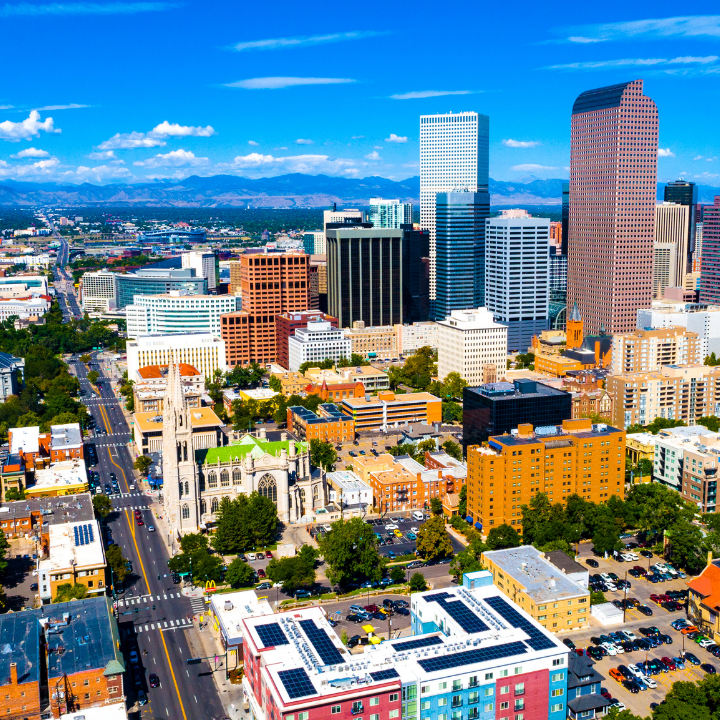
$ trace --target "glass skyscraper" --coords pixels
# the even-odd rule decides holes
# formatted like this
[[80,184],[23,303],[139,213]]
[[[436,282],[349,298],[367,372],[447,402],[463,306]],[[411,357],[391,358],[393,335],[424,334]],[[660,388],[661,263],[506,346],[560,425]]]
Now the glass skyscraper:
[[682,180],[666,183],[664,190],[664,201],[689,206],[688,221],[687,272],[692,272],[692,260],[696,245],[696,229],[697,217],[698,189],[695,183]]
[[207,277],[197,277],[194,269],[143,269],[135,273],[119,274],[115,276],[117,309],[122,309],[129,305],[133,304],[135,295],[162,295],[174,290],[184,290],[193,295],[207,295],[208,285]]

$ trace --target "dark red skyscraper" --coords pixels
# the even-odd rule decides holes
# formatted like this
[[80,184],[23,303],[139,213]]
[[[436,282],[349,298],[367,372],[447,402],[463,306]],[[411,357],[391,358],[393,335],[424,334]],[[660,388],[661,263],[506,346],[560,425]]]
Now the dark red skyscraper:
[[701,275],[699,296],[700,302],[716,304],[720,303],[720,196],[715,196],[713,205],[704,205],[703,210],[703,243],[701,267]]

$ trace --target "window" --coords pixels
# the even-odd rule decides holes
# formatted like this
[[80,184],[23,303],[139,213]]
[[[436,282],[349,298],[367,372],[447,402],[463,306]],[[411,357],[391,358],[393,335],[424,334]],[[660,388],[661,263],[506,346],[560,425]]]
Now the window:
[[277,487],[275,479],[271,474],[267,473],[260,479],[258,486],[258,493],[261,495],[270,499],[275,503],[277,503]]
[[447,687],[447,682],[440,682],[438,685],[438,689],[441,690],[441,691],[446,689]]
[[553,673],[551,677],[551,681],[554,682],[559,682],[563,680],[564,678],[564,673]]
[[524,720],[524,714],[520,713],[515,715],[515,720]]
[[524,698],[520,698],[522,699],[516,699],[514,702],[514,708],[516,711],[519,710],[523,710],[525,701]]
[[335,705],[331,707],[331,714],[339,714],[341,711],[341,706],[339,705]]
[[352,715],[356,715],[362,712],[363,712],[363,706],[362,701],[353,701],[351,709],[351,713]]
[[559,688],[557,689],[553,689],[551,692],[551,697],[560,697],[564,695],[564,690],[563,688]]
[[514,673],[515,675],[522,674],[522,666],[518,666],[514,668]]
[[479,701],[479,694],[476,690],[475,692],[470,692],[468,698],[468,704],[477,704]]
[[523,695],[525,691],[524,684],[525,683],[519,683],[515,685],[514,692],[515,695]]
[[220,473],[220,483],[222,487],[230,487],[230,478],[229,473],[227,469],[223,469]]
[[379,698],[377,697],[373,697],[375,698],[370,698],[369,705],[371,706],[375,706],[379,705]]
[[453,691],[462,690],[462,680],[457,679],[453,681]]
[[298,720],[308,720],[309,714],[308,712],[302,712],[298,713]]
[[190,512],[189,507],[187,504],[183,504],[182,509],[182,519],[189,519],[190,517]]
[[489,673],[485,673],[485,680],[492,680],[493,678],[493,673],[491,672]]
[[429,710],[431,706],[431,702],[429,701],[423,701],[421,704],[421,709],[424,710]]
[[486,703],[484,707],[484,711],[487,712],[492,712],[494,707],[493,703]]
[[390,694],[389,699],[390,702],[397,702],[399,699],[399,694],[397,693],[392,693],[394,694]]
[[389,713],[388,717],[392,720],[395,718],[399,717],[400,710],[391,710]]
[[371,714],[370,716],[370,720],[379,720],[379,714]]
[[553,666],[559,666],[564,664],[564,658],[556,658],[558,659],[553,659]]
[[447,703],[447,698],[439,698],[438,701],[438,706],[441,707],[445,706]]
[[461,707],[463,703],[462,696],[460,695],[455,695],[453,696],[452,697],[452,707]]
[[486,697],[491,696],[492,696],[494,692],[494,688],[493,687],[489,687],[484,689],[484,694]]
[[426,694],[428,691],[429,693],[429,686],[425,685],[426,686],[421,686],[421,694]]
[[509,692],[509,686],[502,686],[500,689],[500,693],[503,694],[508,694]]
[[562,703],[556,703],[558,704],[551,705],[550,710],[552,712],[559,712],[563,710],[564,708],[564,704]]

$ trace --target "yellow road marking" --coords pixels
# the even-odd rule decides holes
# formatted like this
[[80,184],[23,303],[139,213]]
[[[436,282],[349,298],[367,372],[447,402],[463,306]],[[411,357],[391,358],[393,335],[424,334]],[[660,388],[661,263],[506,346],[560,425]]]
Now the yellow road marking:
[[137,543],[134,525],[129,515],[129,511],[130,510],[126,509],[126,515],[137,554],[141,569],[146,585],[148,593],[151,593],[148,580],[146,574],[142,560]]
[[183,703],[180,695],[178,686],[172,664],[169,655],[165,639],[164,638],[164,633],[161,632],[160,635],[170,670],[171,674],[178,698],[180,705],[183,717],[187,720],[187,717],[185,712]]

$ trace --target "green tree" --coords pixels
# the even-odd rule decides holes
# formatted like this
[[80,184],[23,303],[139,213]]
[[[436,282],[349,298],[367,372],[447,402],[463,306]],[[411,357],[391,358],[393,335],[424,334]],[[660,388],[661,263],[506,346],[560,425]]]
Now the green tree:
[[279,378],[274,375],[271,375],[269,381],[269,388],[275,392],[282,393],[282,384]]
[[106,553],[106,559],[108,564],[112,570],[114,581],[121,584],[125,579],[128,573],[127,566],[126,568],[127,559],[122,555],[122,551],[119,545],[115,544],[108,547]]
[[267,566],[267,575],[274,582],[282,582],[284,591],[292,595],[298,588],[312,586],[315,582],[316,577],[315,566],[319,553],[312,545],[303,545],[300,550],[295,556],[281,559],[273,558]]
[[487,545],[490,550],[494,550],[518,547],[521,544],[520,537],[516,530],[505,522],[504,524],[491,528],[487,538]]
[[223,397],[223,391],[226,386],[226,380],[223,371],[216,367],[211,377],[206,377],[205,382],[205,387],[208,394],[214,403],[221,402]]
[[343,645],[347,646],[348,640],[349,642],[349,638],[345,629],[343,628],[341,635],[341,641]]
[[715,366],[720,365],[720,359],[717,358],[715,352],[713,352],[705,358],[704,363],[707,366]]
[[26,496],[23,487],[17,488],[11,487],[6,491],[5,496],[6,502],[10,502],[24,500]]
[[436,516],[439,516],[443,514],[443,510],[442,503],[439,498],[433,497],[430,501],[430,505],[431,513]]
[[450,439],[447,439],[441,446],[444,451],[449,455],[458,461],[462,461],[463,457],[462,447],[457,443]]
[[224,496],[216,513],[216,531],[212,539],[213,548],[224,555],[240,553],[254,546],[254,535],[248,521],[249,515],[248,511],[249,501],[248,496],[240,494],[234,501]]
[[448,533],[445,527],[445,523],[442,517],[436,515],[421,525],[419,529],[416,545],[418,554],[426,560],[434,560],[451,556],[452,554],[452,544]]
[[225,576],[225,581],[234,588],[249,587],[253,585],[255,578],[255,570],[248,564],[239,558],[235,558],[228,567]]
[[182,552],[188,554],[193,554],[204,551],[207,551],[209,543],[207,536],[200,533],[190,533],[181,537],[180,544]]
[[259,494],[256,490],[249,495],[247,510],[249,517],[249,522],[253,535],[253,539],[256,547],[265,547],[276,542],[279,520],[276,505],[271,499]]
[[135,461],[133,466],[141,475],[146,477],[153,463],[152,459],[146,455],[140,455]]
[[6,558],[10,545],[6,537],[4,532],[0,529],[0,577],[3,576],[7,568],[7,562]]
[[389,577],[393,584],[400,584],[404,583],[406,577],[405,575],[405,571],[401,565],[395,565],[391,568]]
[[327,471],[334,469],[334,464],[337,458],[337,452],[331,443],[314,438],[310,442],[310,457],[312,465],[317,468],[321,467]]
[[88,354],[84,354],[79,357],[80,361],[87,364],[91,361],[91,356]]
[[352,518],[348,520],[341,519],[331,524],[331,529],[319,542],[319,547],[327,565],[327,575],[330,581],[343,587],[354,581],[374,580],[379,581],[382,575],[382,563],[377,548],[377,541],[372,527],[359,518]]
[[411,592],[422,592],[428,589],[427,583],[423,574],[419,572],[415,572],[410,578],[409,587]]
[[113,506],[109,497],[103,494],[93,495],[92,502],[95,513],[99,518],[104,519],[112,512]]
[[460,490],[459,497],[458,516],[463,519],[467,517],[467,485],[463,485]]
[[462,399],[464,387],[467,387],[467,382],[456,372],[450,372],[445,378],[443,382],[446,396],[455,399]]
[[442,402],[442,410],[443,422],[448,423],[456,422],[461,423],[463,418],[463,413],[462,406],[453,401]]
[[666,536],[669,542],[669,558],[673,563],[685,568],[690,574],[695,574],[705,566],[705,559],[702,554],[702,550],[705,539],[701,529],[686,519],[681,518],[667,531]]
[[97,371],[93,370],[88,373],[87,376],[88,381],[92,384],[96,384],[98,379],[99,379],[99,374]]
[[598,521],[595,528],[592,538],[593,546],[596,552],[601,553],[610,553],[615,550],[621,550],[623,545],[619,538],[620,530],[616,521],[609,513],[604,513]]
[[709,430],[713,432],[720,432],[720,418],[713,416],[709,416],[705,417],[701,417],[697,422],[699,424],[705,426]]
[[590,593],[590,597],[591,605],[603,604],[608,601],[605,596],[602,592],[598,591],[594,591]]
[[66,583],[67,584],[62,584],[57,587],[56,596],[52,602],[57,603],[67,602],[73,600],[84,599],[87,595],[87,586],[78,583],[74,584]]

